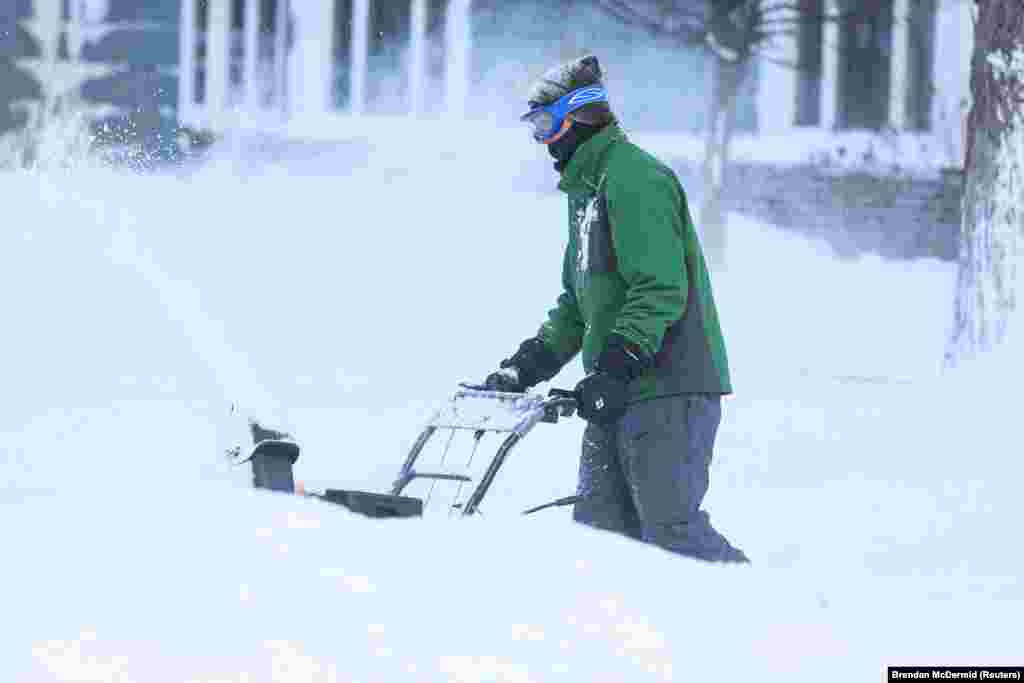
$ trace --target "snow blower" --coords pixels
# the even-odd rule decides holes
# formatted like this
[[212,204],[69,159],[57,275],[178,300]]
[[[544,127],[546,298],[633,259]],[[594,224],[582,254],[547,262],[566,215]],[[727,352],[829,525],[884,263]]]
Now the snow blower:
[[[557,423],[560,418],[573,416],[577,405],[576,395],[571,391],[552,389],[546,397],[536,394],[498,392],[463,383],[445,406],[438,410],[426,424],[411,448],[389,493],[334,489],[308,491],[296,486],[293,469],[300,453],[300,445],[289,435],[264,428],[252,421],[250,427],[254,445],[249,456],[237,462],[250,462],[253,484],[257,488],[300,494],[340,505],[356,513],[375,518],[399,518],[423,516],[424,502],[428,502],[438,481],[453,483],[455,491],[448,512],[464,516],[478,514],[483,500],[513,448],[540,422]],[[482,440],[487,433],[503,435],[503,440],[480,477],[475,480],[468,472]],[[455,434],[460,431],[473,432],[472,449],[462,469],[444,469]],[[447,437],[438,469],[420,469],[419,460],[426,446],[438,432],[447,432]],[[409,497],[402,493],[415,480],[430,480],[431,485],[425,498]],[[569,496],[523,511],[528,514],[547,508],[571,504],[577,501],[577,496]],[[469,494],[462,500],[464,490]]]

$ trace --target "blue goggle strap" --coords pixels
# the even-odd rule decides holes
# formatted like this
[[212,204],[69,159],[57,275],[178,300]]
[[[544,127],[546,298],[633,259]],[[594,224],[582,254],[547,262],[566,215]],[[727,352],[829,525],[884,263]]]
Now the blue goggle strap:
[[597,86],[589,86],[572,91],[549,105],[541,105],[533,108],[521,116],[520,120],[524,121],[541,110],[549,112],[556,119],[556,125],[560,125],[565,116],[587,104],[594,102],[608,101],[607,91],[603,87]]

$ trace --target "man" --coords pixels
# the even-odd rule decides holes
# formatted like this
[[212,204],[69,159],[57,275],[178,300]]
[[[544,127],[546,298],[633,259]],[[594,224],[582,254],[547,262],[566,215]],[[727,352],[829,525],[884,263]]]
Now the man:
[[530,111],[522,116],[538,142],[546,144],[569,202],[569,239],[563,262],[562,293],[536,336],[527,340],[484,381],[489,389],[520,392],[553,377],[581,350],[587,375],[577,386],[580,416],[589,421],[584,435],[574,519],[591,526],[621,533],[680,554],[711,561],[747,562],[746,556],[712,527],[707,513],[699,508],[707,490],[714,438],[721,419],[721,395],[732,393],[726,354],[707,270],[683,191],[673,171],[629,141],[610,110],[598,59],[588,56],[549,70],[529,92]]

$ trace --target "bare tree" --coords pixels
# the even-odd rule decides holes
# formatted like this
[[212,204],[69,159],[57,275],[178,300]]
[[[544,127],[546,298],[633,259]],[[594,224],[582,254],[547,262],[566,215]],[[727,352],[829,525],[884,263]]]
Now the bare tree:
[[562,17],[562,34],[560,42],[560,57],[564,62],[579,56],[583,41],[583,35],[578,22],[574,20],[574,14],[577,8],[578,0],[559,0]]
[[610,16],[628,25],[640,27],[655,36],[672,41],[682,48],[699,49],[707,53],[712,72],[709,82],[708,109],[703,167],[704,188],[700,214],[700,222],[709,259],[716,265],[723,265],[726,233],[722,199],[729,157],[729,147],[734,126],[737,95],[754,59],[761,59],[800,69],[799,63],[786,61],[776,56],[778,39],[797,35],[802,24],[840,20],[844,14],[808,13],[798,0],[594,0],[596,6]]
[[1024,233],[1024,5],[1018,0],[976,0],[975,42],[971,65],[971,90],[973,102],[968,121],[965,190],[963,204],[962,233],[954,311],[954,324],[946,355],[947,365],[953,366],[980,353],[993,349],[1005,340],[1017,312],[1018,284],[1017,273]]

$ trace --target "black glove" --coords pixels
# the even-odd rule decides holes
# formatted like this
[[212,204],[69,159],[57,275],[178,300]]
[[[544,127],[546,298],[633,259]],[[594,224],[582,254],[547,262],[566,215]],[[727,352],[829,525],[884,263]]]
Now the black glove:
[[481,388],[485,390],[518,393],[524,392],[528,387],[522,384],[517,368],[512,367],[504,368],[488,375]]
[[514,355],[500,362],[500,370],[488,376],[483,384],[486,388],[497,391],[522,392],[535,385],[552,378],[558,373],[562,365],[557,355],[540,338],[534,337],[524,341]]
[[588,421],[603,425],[610,425],[622,417],[626,410],[629,383],[637,378],[647,369],[653,366],[653,359],[638,346],[620,335],[613,333],[608,337],[604,351],[600,354],[595,365],[595,371],[577,384],[576,389],[579,403],[578,414]]
[[623,416],[626,410],[627,392],[628,387],[627,383],[605,372],[597,372],[587,376],[576,385],[575,390],[578,402],[577,411],[579,416],[587,421],[606,426],[610,425]]

